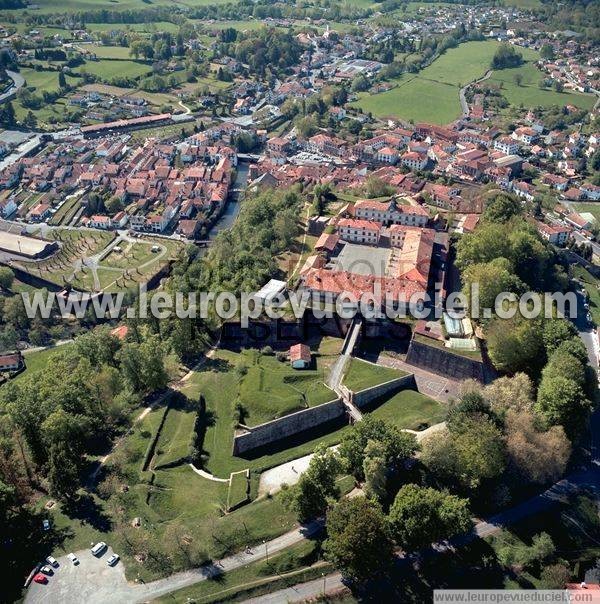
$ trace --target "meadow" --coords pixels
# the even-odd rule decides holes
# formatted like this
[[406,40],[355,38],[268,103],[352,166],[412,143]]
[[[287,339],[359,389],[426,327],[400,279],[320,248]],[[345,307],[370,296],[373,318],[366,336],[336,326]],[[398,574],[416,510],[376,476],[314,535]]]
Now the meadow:
[[[360,93],[359,100],[351,104],[380,118],[391,117],[415,122],[422,121],[439,124],[446,124],[461,116],[459,97],[459,88],[484,75],[489,68],[493,56],[499,44],[496,40],[467,42],[449,50],[418,74],[404,74],[391,82],[396,87],[380,94]],[[540,89],[538,85],[543,75],[535,66],[533,62],[539,58],[537,52],[529,49],[519,48],[525,59],[525,64],[518,68],[494,71],[488,82],[502,86],[502,93],[511,105],[544,106],[572,104],[585,108],[591,108],[595,101],[594,96],[568,92],[558,93],[551,89]],[[518,72],[522,78],[521,86],[516,84],[515,76]]]

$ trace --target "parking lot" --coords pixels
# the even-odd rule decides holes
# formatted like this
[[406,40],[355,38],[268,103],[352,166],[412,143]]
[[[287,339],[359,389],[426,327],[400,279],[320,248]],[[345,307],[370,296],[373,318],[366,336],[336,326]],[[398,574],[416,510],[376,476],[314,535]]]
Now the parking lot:
[[125,578],[123,563],[119,562],[113,567],[107,566],[107,560],[113,552],[110,546],[99,558],[94,557],[88,549],[75,552],[80,562],[76,567],[65,556],[58,558],[59,567],[54,569],[54,575],[48,578],[48,583],[44,585],[32,582],[26,593],[25,600],[26,604],[35,604],[39,603],[54,604],[62,603],[125,602],[130,594],[130,589]]

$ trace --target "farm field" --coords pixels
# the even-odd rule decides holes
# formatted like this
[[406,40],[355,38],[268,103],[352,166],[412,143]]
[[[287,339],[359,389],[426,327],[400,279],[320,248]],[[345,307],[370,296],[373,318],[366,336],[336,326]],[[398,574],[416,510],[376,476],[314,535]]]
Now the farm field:
[[97,61],[88,61],[78,69],[78,73],[87,73],[109,81],[115,77],[128,77],[135,78],[151,73],[151,66],[145,63],[131,60],[118,60],[105,59]]
[[[100,10],[104,9],[113,11],[118,10],[140,10],[147,9],[149,5],[147,0],[65,0],[57,6],[56,0],[39,0],[35,3],[38,8],[33,12],[36,14],[45,14],[59,12],[74,12]],[[152,6],[167,6],[178,7],[185,6],[190,7],[221,4],[229,0],[153,0]],[[17,13],[24,9],[13,9],[4,11],[7,13]]]
[[385,382],[406,375],[404,372],[386,367],[376,365],[356,358],[352,358],[343,380],[343,384],[353,391],[356,392]]
[[[526,107],[560,105],[571,104],[583,109],[591,109],[596,101],[596,97],[592,95],[579,93],[571,91],[557,92],[552,88],[540,89],[539,84],[544,74],[536,68],[533,62],[537,58],[537,54],[529,51],[523,55],[527,61],[521,67],[494,71],[489,81],[492,84],[500,85],[502,94],[512,106],[522,105]],[[515,77],[518,73],[522,78],[521,86],[515,83]]]
[[422,430],[445,419],[445,409],[440,403],[414,390],[403,390],[371,411],[371,415],[397,426],[402,429]]
[[85,50],[95,54],[97,58],[102,59],[104,58],[109,59],[121,59],[126,60],[131,58],[129,47],[117,46],[107,46],[100,44],[87,44],[81,46],[82,50]]
[[92,32],[117,31],[123,30],[128,31],[135,31],[141,33],[150,33],[163,31],[172,33],[176,33],[178,30],[178,26],[174,23],[162,21],[156,21],[158,22],[146,23],[86,23],[86,29]]
[[[459,88],[483,75],[489,68],[492,58],[499,43],[495,41],[473,41],[449,50],[418,74],[404,74],[392,82],[396,84],[395,88],[379,94],[360,93],[359,100],[351,104],[378,117],[396,117],[415,122],[423,121],[445,125],[460,116]],[[552,90],[542,90],[537,86],[543,75],[532,63],[538,58],[537,52],[520,47],[526,63],[519,68],[494,71],[489,82],[502,85],[502,93],[512,105],[534,106],[539,105],[550,106],[556,104],[563,105],[569,103],[590,109],[596,100],[593,96],[566,92],[559,94]],[[513,79],[518,71],[523,76],[522,86],[517,86]]]

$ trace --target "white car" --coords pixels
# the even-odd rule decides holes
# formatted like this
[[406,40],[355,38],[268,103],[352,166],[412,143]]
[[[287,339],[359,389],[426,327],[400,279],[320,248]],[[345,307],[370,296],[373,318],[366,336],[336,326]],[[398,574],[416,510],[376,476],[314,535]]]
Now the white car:
[[41,567],[40,571],[46,575],[48,575],[50,576],[54,574],[54,572],[51,566],[47,565]]
[[118,562],[120,558],[119,555],[115,554],[113,554],[108,558],[107,563],[107,565],[110,566],[115,566]]
[[78,565],[79,563],[79,561],[77,557],[74,553],[69,553],[67,557],[73,564],[74,565]]
[[53,567],[57,568],[59,565],[58,561],[53,557],[52,556],[48,556],[45,561],[46,561],[47,564]]

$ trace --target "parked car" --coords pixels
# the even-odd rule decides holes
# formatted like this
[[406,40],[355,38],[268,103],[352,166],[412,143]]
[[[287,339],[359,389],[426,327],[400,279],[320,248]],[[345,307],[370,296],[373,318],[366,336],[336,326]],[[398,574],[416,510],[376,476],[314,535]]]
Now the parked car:
[[42,584],[46,584],[48,583],[48,579],[45,575],[41,573],[37,573],[34,577],[33,580],[37,583]]
[[94,545],[91,549],[91,553],[95,556],[100,556],[107,548],[107,546],[105,542],[98,542],[98,543]]
[[51,566],[47,565],[41,567],[40,571],[46,575],[50,576],[54,574],[54,572]]
[[67,557],[73,564],[74,565],[78,565],[79,563],[79,561],[77,557],[74,553],[69,553]]
[[43,527],[44,531],[46,531],[50,530],[51,526],[50,522],[48,519],[44,519],[43,522]]
[[107,565],[111,566],[115,566],[118,562],[120,558],[119,555],[115,554],[112,554],[108,559],[107,561]]
[[58,561],[53,557],[52,556],[48,556],[46,559],[46,563],[53,567],[57,568],[59,565]]

